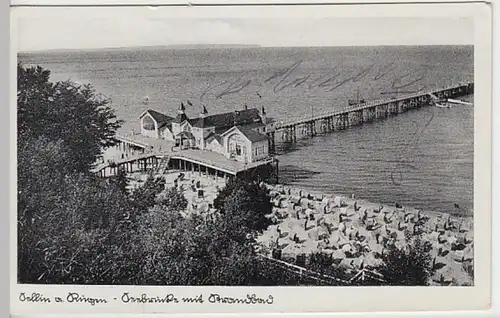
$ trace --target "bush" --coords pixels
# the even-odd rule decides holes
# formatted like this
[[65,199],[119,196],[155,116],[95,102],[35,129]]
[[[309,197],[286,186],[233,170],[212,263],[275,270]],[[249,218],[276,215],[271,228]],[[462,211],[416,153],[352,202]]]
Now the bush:
[[387,254],[382,255],[383,264],[377,268],[378,272],[383,275],[388,285],[403,286],[423,286],[428,285],[430,279],[434,272],[432,265],[432,258],[430,253],[432,249],[432,244],[424,239],[420,236],[411,237],[407,237],[408,244],[403,248],[398,248],[395,246],[391,246]]
[[272,212],[272,205],[268,190],[265,186],[255,181],[247,181],[236,179],[228,182],[225,188],[222,190],[214,201],[214,207],[222,213],[226,218],[226,222],[231,223],[231,227],[236,230],[246,228],[242,231],[261,232],[266,229],[272,222],[268,217]]
[[168,207],[170,209],[176,211],[182,211],[186,209],[188,202],[184,195],[177,188],[173,187],[160,193],[159,197],[157,199],[157,204]]

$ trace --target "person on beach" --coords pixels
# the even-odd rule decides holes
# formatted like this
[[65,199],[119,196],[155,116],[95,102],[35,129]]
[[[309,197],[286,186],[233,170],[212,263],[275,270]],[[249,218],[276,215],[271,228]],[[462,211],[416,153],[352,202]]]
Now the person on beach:
[[384,221],[387,225],[388,224],[392,223],[392,218],[389,218],[388,215],[390,212],[386,212],[385,210],[384,215]]
[[365,209],[365,213],[364,213],[362,218],[361,221],[364,227],[365,225],[366,227],[367,216],[366,211]]
[[342,222],[340,223],[338,228],[341,233],[345,236],[347,235],[346,231],[347,229],[345,223]]
[[356,201],[354,205],[355,211],[356,212],[358,212],[361,208],[361,206],[357,205],[357,203]]
[[311,211],[309,214],[309,220],[314,221],[315,219],[314,215]]

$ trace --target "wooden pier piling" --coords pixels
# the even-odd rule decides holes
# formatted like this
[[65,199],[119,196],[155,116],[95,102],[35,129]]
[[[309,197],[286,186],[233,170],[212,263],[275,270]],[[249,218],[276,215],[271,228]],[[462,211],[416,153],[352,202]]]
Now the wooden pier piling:
[[[433,98],[443,99],[473,94],[474,90],[474,82],[461,84],[446,88],[424,92],[421,92],[407,96],[380,101],[351,105],[343,109],[338,109],[306,118],[284,121],[278,123],[275,128],[276,131],[281,131],[282,141],[292,143],[297,143],[297,126],[302,136],[311,138],[317,135],[319,130],[320,133],[327,133],[346,129],[352,126],[360,125],[364,123],[372,122],[378,119],[384,119],[414,109],[429,105]],[[268,134],[273,140],[269,142],[275,152],[275,146],[274,131],[272,137]]]

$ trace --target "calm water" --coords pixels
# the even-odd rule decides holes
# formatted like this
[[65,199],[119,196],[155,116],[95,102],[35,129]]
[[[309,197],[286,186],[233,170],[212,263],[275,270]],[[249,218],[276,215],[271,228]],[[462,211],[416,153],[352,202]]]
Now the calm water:
[[[196,116],[202,103],[212,113],[242,109],[246,103],[249,107],[265,107],[268,115],[279,120],[289,117],[298,118],[345,105],[349,99],[362,98],[369,100],[391,97],[424,88],[440,87],[473,79],[473,46],[436,46],[429,47],[283,48],[199,49],[177,50],[155,48],[108,51],[64,52],[21,54],[19,59],[27,64],[39,64],[51,70],[53,80],[70,79],[84,83],[91,82],[98,91],[110,97],[119,117],[125,119],[124,132],[139,128],[137,117],[146,109],[150,108],[174,115],[181,101],[190,100],[194,106],[188,106],[188,114]],[[472,209],[473,195],[473,106],[458,106],[450,109],[429,107],[409,112],[396,117],[299,142],[293,149],[280,147],[281,180],[299,187],[345,194],[355,193],[358,197],[385,203],[398,202],[433,211],[454,212],[454,202],[468,210]]]

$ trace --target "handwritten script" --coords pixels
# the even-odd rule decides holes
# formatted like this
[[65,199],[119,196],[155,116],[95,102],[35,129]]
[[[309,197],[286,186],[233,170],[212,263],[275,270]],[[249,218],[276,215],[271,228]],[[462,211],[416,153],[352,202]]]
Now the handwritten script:
[[[343,72],[343,68],[339,66],[325,74],[315,75],[311,73],[305,73],[300,71],[300,67],[304,65],[304,60],[298,60],[290,65],[281,69],[273,71],[270,75],[260,78],[252,78],[248,72],[243,72],[237,75],[236,79],[224,79],[218,82],[209,83],[200,96],[200,102],[206,102],[209,98],[221,99],[227,96],[245,92],[246,94],[250,89],[254,90],[256,95],[262,98],[260,91],[267,89],[271,89],[273,93],[278,93],[288,89],[295,89],[301,87],[311,90],[314,89],[321,89],[328,92],[332,92],[349,83],[357,83],[364,79],[369,80],[372,84],[382,80],[390,82],[389,90],[380,92],[380,94],[409,94],[419,92],[426,88],[419,83],[426,77],[422,74],[407,73],[402,75],[396,75],[397,67],[392,63],[382,65],[372,64],[359,70],[352,71],[348,73]],[[389,76],[392,76],[392,80],[389,80]]]
[[32,293],[25,293],[23,292],[19,294],[18,300],[23,303],[41,303],[48,304],[73,303],[86,304],[90,306],[94,306],[102,304],[106,304],[114,302],[124,304],[135,304],[139,303],[144,304],[223,304],[246,305],[272,305],[274,302],[274,298],[271,294],[260,298],[255,294],[245,294],[247,296],[239,297],[224,295],[217,293],[200,294],[190,297],[179,297],[172,293],[166,293],[159,296],[157,295],[153,296],[146,293],[136,294],[128,292],[124,292],[118,297],[93,297],[75,292],[69,292],[63,296],[46,296],[41,293],[34,292]]

